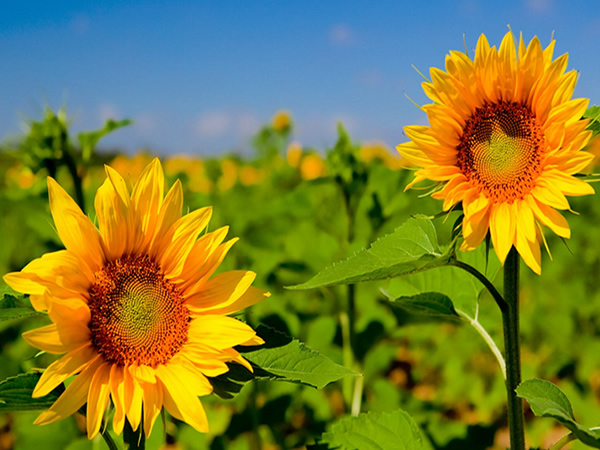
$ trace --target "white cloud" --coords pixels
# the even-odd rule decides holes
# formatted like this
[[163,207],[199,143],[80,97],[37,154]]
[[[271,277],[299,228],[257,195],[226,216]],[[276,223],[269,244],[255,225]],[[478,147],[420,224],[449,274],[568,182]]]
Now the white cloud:
[[114,104],[108,103],[103,103],[98,108],[98,116],[102,123],[108,120],[108,119],[112,119],[116,120],[120,119],[120,113],[118,109]]
[[247,112],[243,112],[245,113],[241,113],[237,119],[237,128],[240,134],[244,137],[248,137],[253,135],[257,132],[261,125],[261,121],[257,118],[259,117]]
[[216,137],[221,136],[229,130],[231,126],[231,120],[230,115],[224,112],[213,112],[204,114],[196,120],[193,127],[196,134],[201,137]]
[[330,42],[336,45],[351,45],[354,41],[354,34],[351,28],[346,25],[342,24],[338,24],[331,27],[329,34]]
[[79,35],[83,35],[87,33],[90,29],[90,23],[88,15],[83,13],[76,16],[72,19],[70,23],[70,27],[75,33]]
[[542,14],[547,12],[551,9],[552,5],[552,0],[526,0],[526,5],[528,9],[534,13],[538,14]]
[[261,126],[261,122],[257,116],[249,112],[243,111],[214,111],[202,114],[193,124],[193,130],[195,135],[202,138],[216,138],[224,136],[226,134],[230,134],[239,139],[245,139],[256,133]]
[[382,85],[383,79],[381,73],[377,70],[370,70],[360,74],[358,78],[358,82],[372,88],[379,87]]

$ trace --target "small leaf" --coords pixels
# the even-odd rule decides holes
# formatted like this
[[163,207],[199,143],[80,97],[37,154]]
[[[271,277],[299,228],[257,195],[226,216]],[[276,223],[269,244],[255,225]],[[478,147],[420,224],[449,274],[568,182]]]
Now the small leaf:
[[235,348],[255,367],[255,378],[270,378],[282,381],[296,382],[316,387],[320,389],[332,382],[350,375],[355,376],[359,374],[338,364],[316,351],[309,348],[304,344],[271,328],[262,325],[257,328],[257,334],[265,340],[265,344],[261,346],[245,347],[239,346]]
[[288,287],[290,289],[305,289],[342,284],[352,284],[362,281],[371,281],[392,278],[446,265],[452,259],[451,255],[443,253],[438,246],[436,231],[431,221],[427,219],[410,219],[392,233],[381,238],[374,242],[369,249],[360,251],[349,258],[334,264],[324,269],[307,282],[299,285]]
[[78,136],[84,160],[89,160],[98,142],[105,136],[115,130],[129,125],[133,123],[133,121],[129,119],[125,119],[120,121],[116,121],[112,119],[108,119],[102,129],[88,132],[82,132],[78,134]]
[[32,398],[33,391],[37,383],[41,376],[41,372],[30,372],[12,377],[0,382],[0,412],[1,412],[47,409],[55,402],[65,389],[62,383],[46,396],[38,398]]
[[422,435],[413,418],[407,413],[401,410],[391,412],[375,412],[363,413],[355,417],[345,417],[332,425],[330,431],[323,433],[317,448],[322,448],[346,450],[379,450],[383,449],[410,450],[416,450],[429,448],[424,442]]
[[584,118],[590,119],[590,123],[587,128],[588,130],[592,130],[594,136],[600,133],[600,106],[590,106],[587,110],[583,115]]
[[425,292],[409,297],[400,297],[395,299],[391,298],[389,304],[394,310],[398,310],[411,315],[423,316],[427,318],[450,320],[460,320],[460,317],[456,311],[452,302],[446,295],[436,292]]
[[525,399],[530,405],[532,410],[536,416],[545,417],[551,417],[559,421],[575,435],[579,440],[588,445],[595,448],[600,448],[600,433],[585,427],[576,422],[570,402],[564,393],[555,385],[547,380],[537,379],[533,379],[522,382],[516,390],[518,396]]
[[27,317],[44,315],[45,314],[34,310],[29,301],[25,296],[20,295],[4,294],[2,300],[0,300],[0,321],[22,318]]

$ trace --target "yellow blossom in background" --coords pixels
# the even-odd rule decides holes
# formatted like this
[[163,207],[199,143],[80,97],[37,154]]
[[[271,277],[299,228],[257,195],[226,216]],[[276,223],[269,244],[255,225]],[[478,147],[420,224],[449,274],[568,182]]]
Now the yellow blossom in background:
[[540,245],[543,239],[541,225],[547,226],[560,237],[570,238],[570,229],[566,219],[556,210],[570,210],[566,196],[590,195],[595,192],[589,184],[573,175],[585,168],[594,156],[582,150],[592,134],[586,130],[589,120],[580,120],[588,105],[588,99],[571,99],[577,79],[577,71],[565,72],[568,59],[567,53],[553,60],[554,41],[544,50],[535,36],[526,47],[521,35],[517,50],[511,31],[505,35],[499,49],[491,47],[483,34],[479,39],[473,61],[463,52],[453,51],[446,57],[446,72],[433,67],[430,72],[431,82],[422,83],[425,93],[434,103],[423,106],[429,120],[429,126],[410,126],[403,128],[411,141],[396,147],[401,155],[418,169],[414,180],[407,188],[420,181],[428,179],[439,183],[440,187],[432,196],[444,200],[443,208],[446,212],[461,202],[464,215],[462,226],[462,250],[474,250],[489,233],[498,258],[504,262],[511,247],[515,247],[527,265],[536,273],[541,273]]
[[286,155],[286,160],[289,166],[294,167],[299,167],[303,152],[302,147],[300,143],[296,141],[291,141],[287,148]]
[[230,159],[225,159],[222,161],[221,168],[222,172],[221,176],[218,180],[218,186],[220,190],[225,191],[229,190],[236,184],[238,177],[238,167],[236,162]]
[[240,169],[239,174],[239,178],[241,183],[245,186],[257,185],[263,180],[264,176],[264,171],[251,166],[245,166]]
[[291,127],[292,121],[289,111],[283,110],[279,111],[273,116],[272,123],[273,128],[277,131],[282,131],[287,129]]
[[152,157],[144,153],[139,153],[131,157],[124,155],[118,155],[110,163],[112,168],[119,173],[124,175],[125,179],[129,181],[136,180],[152,160]]
[[361,158],[364,162],[368,163],[376,159],[381,160],[389,169],[399,169],[405,167],[405,161],[396,153],[392,153],[391,149],[385,144],[381,142],[375,141],[363,144],[360,148],[360,154]]
[[303,157],[301,162],[300,171],[301,177],[305,180],[310,180],[318,178],[324,176],[326,173],[326,169],[325,164],[322,158],[318,154],[312,153]]
[[590,173],[598,170],[600,166],[600,135],[595,135],[597,136],[592,137],[586,146],[584,150],[588,152],[595,157],[593,159],[589,164],[583,171],[585,173]]
[[163,407],[174,417],[202,432],[208,431],[207,419],[199,397],[213,392],[207,376],[213,377],[228,371],[227,362],[237,362],[252,371],[251,365],[232,347],[239,345],[257,345],[263,342],[247,324],[228,316],[264,299],[268,293],[251,285],[256,276],[253,272],[241,270],[213,274],[237,239],[224,241],[229,227],[205,233],[213,210],[207,206],[182,216],[182,186],[178,180],[165,195],[163,168],[156,158],[143,170],[131,193],[124,178],[111,167],[106,166],[106,179],[97,192],[95,201],[98,229],[56,181],[48,177],[50,207],[56,229],[66,249],[47,254],[33,261],[20,272],[7,274],[4,279],[13,289],[29,295],[34,309],[48,312],[51,324],[25,333],[24,338],[33,346],[51,354],[65,354],[44,371],[33,393],[33,397],[42,397],[72,376],[77,375],[56,402],[36,419],[35,424],[48,424],[70,416],[87,403],[87,434],[90,439],[98,433],[110,400],[114,406],[113,429],[120,434],[127,419],[135,431],[142,426],[147,437]]
[[36,180],[36,176],[30,168],[21,163],[15,163],[7,169],[5,175],[7,182],[8,186],[15,186],[21,189],[28,189],[32,187]]
[[174,156],[166,159],[164,165],[165,173],[170,176],[179,176],[183,174],[187,176],[185,187],[193,192],[209,193],[212,187],[212,183],[205,175],[203,160],[184,155],[179,156]]

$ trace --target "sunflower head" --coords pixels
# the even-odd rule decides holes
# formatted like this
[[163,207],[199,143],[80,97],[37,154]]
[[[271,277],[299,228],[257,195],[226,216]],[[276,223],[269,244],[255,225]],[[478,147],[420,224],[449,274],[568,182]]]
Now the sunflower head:
[[503,263],[511,247],[515,247],[529,267],[537,273],[541,273],[540,243],[544,240],[542,226],[547,226],[560,237],[570,238],[570,230],[565,218],[557,210],[570,210],[566,196],[588,195],[594,192],[591,186],[573,175],[585,168],[594,156],[582,150],[592,134],[586,130],[588,120],[580,120],[588,105],[588,99],[572,99],[577,77],[576,71],[566,72],[568,54],[553,59],[554,41],[544,50],[535,36],[526,47],[521,34],[517,49],[512,33],[508,31],[498,49],[491,47],[483,34],[478,41],[473,60],[463,52],[453,51],[446,57],[446,70],[431,68],[431,81],[423,83],[423,89],[433,103],[422,107],[429,119],[429,126],[410,126],[403,128],[411,141],[396,147],[408,163],[417,168],[414,179],[406,189],[423,180],[432,180],[440,185],[432,197],[444,200],[443,208],[446,212],[461,203],[464,216],[462,224],[463,241],[461,250],[474,250],[489,232],[497,255]]
[[228,371],[227,362],[236,362],[252,370],[251,366],[233,347],[239,345],[257,345],[263,342],[248,325],[228,316],[265,298],[270,294],[251,285],[256,275],[248,271],[231,271],[213,275],[236,239],[225,241],[227,227],[206,233],[212,210],[209,206],[182,216],[182,187],[178,180],[164,196],[164,176],[160,162],[156,158],[146,168],[130,192],[124,179],[112,168],[106,167],[107,178],[96,194],[95,205],[98,229],[69,196],[52,178],[48,179],[50,206],[58,234],[67,249],[45,255],[33,261],[20,272],[8,274],[3,278],[15,290],[29,295],[35,309],[48,311],[51,324],[25,333],[24,337],[32,345],[48,353],[65,354],[45,370],[34,391],[34,397],[44,396],[69,377],[77,375],[52,407],[39,416],[35,423],[46,424],[68,417],[87,402],[87,430],[90,438],[97,434],[109,401],[114,405],[113,427],[117,433],[122,432],[126,418],[135,431],[141,425],[148,436],[163,406],[172,415],[201,431],[208,431],[206,416],[198,397],[213,392],[208,379]]

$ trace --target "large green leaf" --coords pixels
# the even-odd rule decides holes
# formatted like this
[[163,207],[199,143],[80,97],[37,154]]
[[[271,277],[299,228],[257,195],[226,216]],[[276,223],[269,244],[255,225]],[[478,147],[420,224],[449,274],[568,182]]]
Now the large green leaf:
[[255,368],[256,377],[266,377],[284,381],[296,382],[313,386],[319,389],[346,376],[355,376],[359,374],[338,364],[316,351],[309,348],[301,342],[271,328],[262,325],[257,328],[257,333],[266,341],[262,346],[246,347],[236,347],[242,354]]
[[435,229],[431,221],[427,219],[410,219],[392,233],[381,238],[374,242],[369,249],[360,251],[347,259],[336,263],[324,269],[308,281],[302,284],[290,287],[290,289],[305,289],[342,284],[352,284],[363,281],[369,281],[387,279],[421,271],[435,267],[446,265],[451,259],[451,255],[442,252],[439,247]]
[[345,417],[332,425],[330,431],[324,433],[321,437],[318,448],[325,448],[345,450],[380,450],[384,449],[407,450],[416,450],[429,448],[425,442],[417,425],[412,417],[401,409],[393,412],[375,412],[363,413],[355,417]]
[[559,421],[575,435],[579,440],[588,445],[595,448],[600,448],[600,432],[585,427],[576,422],[570,401],[562,391],[555,385],[547,380],[537,379],[533,379],[522,382],[516,389],[517,395],[522,398],[526,399],[535,415],[543,417],[551,417]]
[[64,391],[64,386],[62,383],[46,396],[38,398],[32,398],[33,391],[37,383],[41,376],[41,372],[30,372],[12,377],[0,382],[0,412],[32,410],[45,409],[50,407]]
[[3,294],[3,300],[0,300],[0,321],[9,320],[33,316],[45,315],[43,313],[35,311],[27,298],[22,295]]
[[[389,298],[397,301],[425,293],[439,293],[448,297],[456,310],[463,313],[472,319],[476,317],[479,297],[484,289],[484,285],[472,275],[461,268],[450,266],[438,268],[434,270],[422,272],[404,277],[391,280],[388,287],[383,293]],[[493,253],[488,260],[486,248],[482,245],[477,249],[470,252],[459,252],[458,256],[460,261],[468,264],[487,276],[492,282],[502,266]]]

